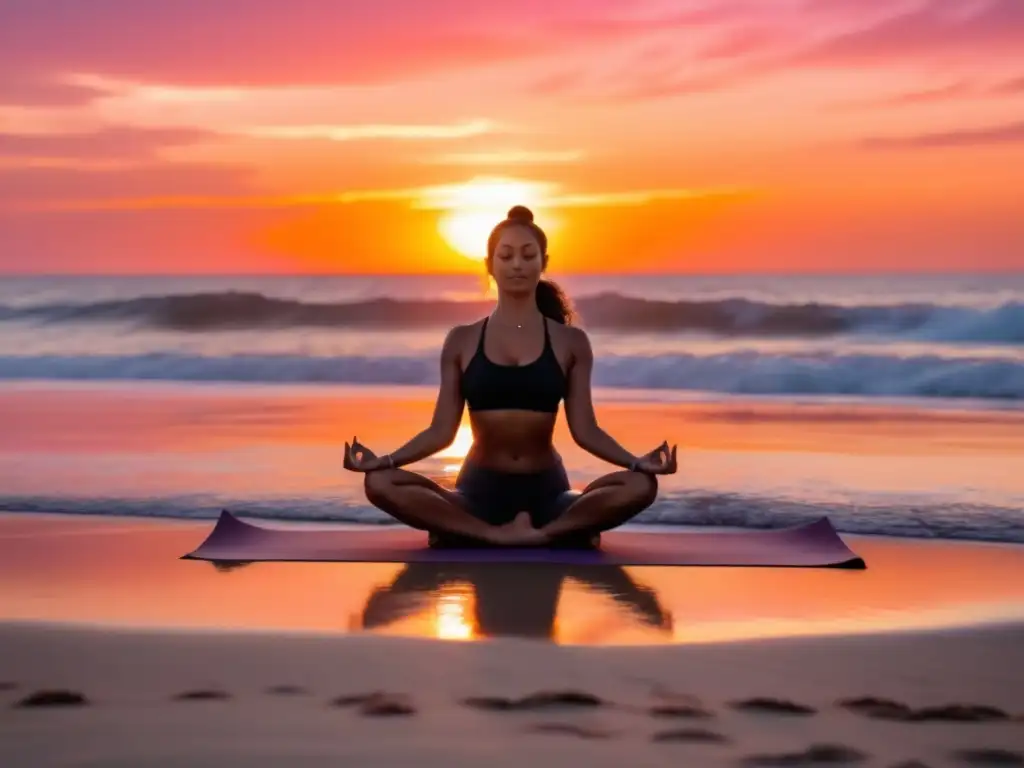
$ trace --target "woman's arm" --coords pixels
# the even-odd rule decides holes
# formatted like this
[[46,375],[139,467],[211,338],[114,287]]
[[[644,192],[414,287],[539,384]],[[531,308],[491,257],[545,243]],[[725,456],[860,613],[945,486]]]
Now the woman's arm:
[[440,357],[440,386],[431,422],[429,426],[393,452],[370,460],[369,467],[361,464],[360,468],[368,470],[400,466],[417,462],[434,454],[450,445],[454,440],[461,422],[465,401],[461,391],[460,378],[459,350],[464,326],[457,326],[449,331],[444,341]]
[[588,336],[582,329],[573,328],[573,357],[569,375],[569,385],[565,403],[566,418],[572,437],[579,446],[593,455],[612,464],[623,467],[633,466],[641,459],[626,450],[598,425],[592,401],[591,381],[593,366],[593,352]]

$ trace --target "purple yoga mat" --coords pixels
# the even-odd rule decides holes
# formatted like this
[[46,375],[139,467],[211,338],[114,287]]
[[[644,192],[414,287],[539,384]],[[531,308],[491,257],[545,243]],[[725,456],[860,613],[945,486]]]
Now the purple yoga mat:
[[428,548],[426,533],[399,525],[359,530],[252,524],[224,510],[208,537],[193,551],[182,558],[216,561],[313,561],[431,563],[542,563],[588,565],[769,566],[865,568],[864,561],[848,548],[826,518],[786,529],[660,533],[620,530],[605,532],[599,550],[539,548]]

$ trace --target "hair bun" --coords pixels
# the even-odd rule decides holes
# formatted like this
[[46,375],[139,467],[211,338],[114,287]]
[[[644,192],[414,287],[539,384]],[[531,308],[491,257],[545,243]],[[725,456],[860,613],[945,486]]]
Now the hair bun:
[[534,219],[532,211],[524,205],[515,205],[507,212],[507,219],[519,222],[532,223]]

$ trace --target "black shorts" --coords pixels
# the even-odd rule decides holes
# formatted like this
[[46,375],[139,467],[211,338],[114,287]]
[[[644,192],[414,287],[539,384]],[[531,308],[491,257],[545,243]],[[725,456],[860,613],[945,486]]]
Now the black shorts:
[[455,483],[455,491],[464,501],[472,514],[493,525],[501,525],[510,522],[519,512],[526,511],[530,513],[534,527],[541,527],[561,515],[581,493],[572,489],[564,466],[561,462],[543,470],[527,473],[505,472],[477,465],[467,461],[463,465]]

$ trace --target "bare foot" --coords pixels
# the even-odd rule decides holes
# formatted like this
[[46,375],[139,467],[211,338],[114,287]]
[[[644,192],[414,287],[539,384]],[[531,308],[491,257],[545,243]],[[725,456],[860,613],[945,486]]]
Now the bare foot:
[[541,546],[548,543],[548,537],[546,533],[539,529],[534,528],[529,513],[524,511],[519,513],[511,522],[495,529],[494,543],[510,546]]

